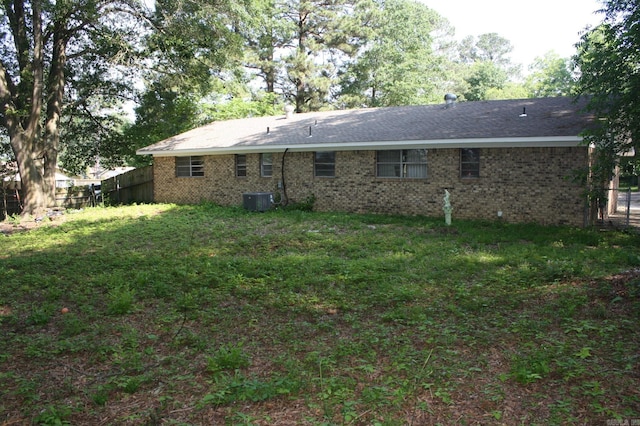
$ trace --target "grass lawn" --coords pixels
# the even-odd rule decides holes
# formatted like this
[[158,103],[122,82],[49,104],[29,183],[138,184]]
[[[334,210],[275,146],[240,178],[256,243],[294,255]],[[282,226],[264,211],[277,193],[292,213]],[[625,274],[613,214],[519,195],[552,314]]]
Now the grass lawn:
[[206,204],[197,206],[147,205],[76,211],[27,231],[0,235],[0,425],[36,424],[111,425],[205,424],[210,425],[516,425],[617,424],[640,417],[640,238],[635,234],[587,229],[463,221],[446,228],[443,219],[282,211],[256,213]]

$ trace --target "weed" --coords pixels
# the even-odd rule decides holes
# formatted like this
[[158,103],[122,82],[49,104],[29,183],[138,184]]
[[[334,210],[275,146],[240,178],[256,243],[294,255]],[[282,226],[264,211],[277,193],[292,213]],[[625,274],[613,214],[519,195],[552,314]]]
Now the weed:
[[220,405],[232,403],[238,401],[244,401],[259,402],[280,396],[289,394],[299,387],[294,383],[290,383],[287,378],[279,378],[266,381],[253,376],[246,377],[243,373],[236,371],[233,375],[227,374],[223,374],[216,377],[212,391],[203,397],[199,404],[204,405],[210,404],[215,405]]
[[241,343],[237,345],[227,345],[221,347],[213,354],[207,358],[207,371],[211,373],[216,373],[225,370],[234,370],[248,367],[250,364],[250,357],[243,351]]
[[553,356],[550,350],[543,348],[537,348],[532,345],[528,345],[531,350],[529,353],[521,354],[517,354],[512,357],[510,375],[517,382],[523,384],[528,384],[545,378],[552,370],[552,366]]
[[135,300],[135,290],[131,289],[128,284],[120,284],[109,291],[108,296],[107,312],[112,315],[122,315],[130,313],[133,308]]
[[117,388],[128,394],[132,394],[138,391],[141,386],[144,382],[145,378],[141,376],[122,376],[124,377],[119,377],[116,381]]
[[[156,409],[176,417],[161,419],[171,424],[197,424],[214,412],[232,423],[374,424],[384,425],[448,423],[485,416],[488,423],[575,424],[617,416],[638,417],[637,377],[638,315],[640,240],[630,234],[568,228],[458,221],[453,229],[432,218],[281,210],[258,215],[205,203],[197,206],[153,205],[91,209],[69,215],[57,227],[44,226],[0,240],[0,345],[4,350],[0,357],[0,409],[7,419],[41,416],[40,423],[151,423]],[[59,314],[62,306],[73,308],[66,315]],[[134,400],[137,413],[129,415]]]
[[316,201],[316,196],[312,194],[308,196],[303,200],[289,203],[284,209],[288,211],[312,212]]
[[72,424],[68,420],[71,414],[71,408],[64,406],[49,406],[45,411],[40,414],[34,419],[34,423],[38,425],[49,426],[57,426],[68,425]]
[[50,321],[52,314],[53,310],[51,306],[33,306],[29,316],[25,320],[26,324],[34,326],[41,326],[46,324]]
[[76,315],[72,313],[69,313],[63,316],[61,335],[65,337],[71,337],[76,336],[82,333],[87,330],[87,326],[86,322],[81,319]]
[[103,406],[107,403],[109,398],[109,394],[108,390],[103,387],[99,387],[95,392],[90,395],[90,397],[94,404],[98,406]]

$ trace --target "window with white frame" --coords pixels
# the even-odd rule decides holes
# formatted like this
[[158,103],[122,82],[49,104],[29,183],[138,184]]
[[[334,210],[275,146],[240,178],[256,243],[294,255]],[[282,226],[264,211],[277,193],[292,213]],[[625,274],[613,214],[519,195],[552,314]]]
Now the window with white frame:
[[460,150],[460,174],[461,178],[480,178],[480,149],[476,148],[464,148]]
[[376,152],[376,177],[402,178],[427,178],[427,149],[409,149],[407,150],[385,150]]
[[262,177],[270,177],[272,176],[273,168],[273,157],[271,153],[263,153],[262,155],[261,153],[260,166],[260,172]]
[[245,154],[236,154],[235,157],[235,169],[236,177],[246,177],[247,175],[247,158]]
[[176,177],[204,177],[204,160],[202,156],[191,156],[189,157],[176,157],[175,165],[176,167]]
[[314,152],[314,177],[335,177],[335,152],[331,151],[326,151],[322,152]]

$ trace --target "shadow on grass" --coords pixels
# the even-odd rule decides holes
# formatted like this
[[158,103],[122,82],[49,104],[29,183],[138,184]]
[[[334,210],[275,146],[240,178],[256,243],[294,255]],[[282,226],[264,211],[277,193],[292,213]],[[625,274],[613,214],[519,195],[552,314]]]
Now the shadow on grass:
[[[502,405],[510,403],[510,421],[540,422],[601,419],[640,412],[638,399],[625,397],[639,383],[633,374],[639,338],[637,285],[631,277],[622,296],[603,277],[640,266],[640,243],[629,235],[568,228],[457,221],[451,228],[431,218],[289,212],[254,213],[205,204],[197,206],[150,205],[90,210],[67,217],[65,222],[1,238],[0,336],[0,376],[7,385],[0,393],[0,403],[8,419],[33,419],[44,411],[80,424],[107,419],[112,423],[151,422],[154,418],[189,423],[204,418],[224,421],[245,415],[263,423],[295,412],[295,420],[312,424],[386,421],[388,425],[408,423],[409,416],[452,421],[467,396],[474,393],[481,403],[466,409],[465,418],[507,417]],[[543,410],[550,397],[565,401],[564,410]],[[609,395],[605,405],[594,391],[594,382]],[[604,382],[603,369],[621,372]],[[243,360],[242,364],[219,359],[223,355]],[[531,387],[548,388],[550,392],[537,394]],[[519,404],[507,400],[507,393],[521,399]]]

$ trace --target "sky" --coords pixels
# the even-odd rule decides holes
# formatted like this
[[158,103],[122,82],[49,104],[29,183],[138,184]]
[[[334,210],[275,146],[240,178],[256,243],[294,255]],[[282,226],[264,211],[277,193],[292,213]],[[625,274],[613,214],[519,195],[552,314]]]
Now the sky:
[[447,19],[455,29],[455,38],[459,40],[469,35],[477,36],[481,34],[494,32],[510,41],[514,49],[510,56],[512,63],[521,65],[524,73],[535,59],[552,50],[562,57],[571,57],[575,52],[574,44],[579,41],[580,33],[588,26],[594,26],[602,22],[603,15],[594,12],[602,7],[600,0],[420,0]]

